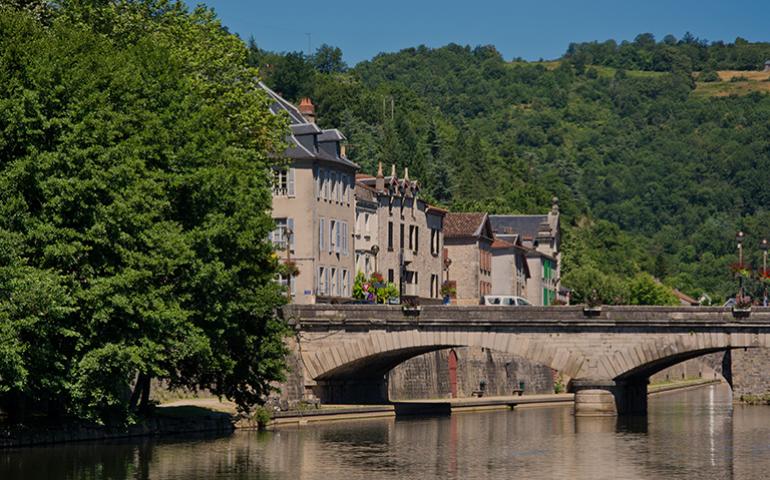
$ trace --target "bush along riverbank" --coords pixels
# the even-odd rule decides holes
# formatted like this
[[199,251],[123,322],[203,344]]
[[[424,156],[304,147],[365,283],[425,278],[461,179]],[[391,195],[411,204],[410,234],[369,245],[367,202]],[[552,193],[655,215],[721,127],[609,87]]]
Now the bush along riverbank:
[[107,440],[132,437],[170,435],[203,432],[226,434],[232,433],[235,429],[232,414],[191,406],[157,408],[149,415],[141,419],[135,424],[123,426],[105,426],[92,423],[72,420],[59,423],[7,425],[0,424],[0,448],[11,448],[38,445],[82,441]]

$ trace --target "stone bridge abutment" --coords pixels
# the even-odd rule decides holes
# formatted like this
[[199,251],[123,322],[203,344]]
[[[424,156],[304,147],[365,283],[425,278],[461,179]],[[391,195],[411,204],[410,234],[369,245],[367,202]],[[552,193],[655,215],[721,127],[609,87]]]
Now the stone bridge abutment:
[[437,350],[461,347],[479,347],[519,356],[554,369],[571,380],[571,389],[576,392],[576,414],[603,415],[646,413],[647,380],[652,374],[683,361],[706,354],[740,348],[770,347],[770,309],[758,309],[747,317],[735,318],[729,309],[696,307],[605,307],[598,316],[586,316],[581,307],[486,307],[425,306],[418,312],[406,312],[397,306],[325,305],[305,306],[293,305],[285,308],[284,317],[296,330],[296,348],[305,395],[318,397],[324,403],[379,403],[388,401],[386,375],[391,369],[412,357]]

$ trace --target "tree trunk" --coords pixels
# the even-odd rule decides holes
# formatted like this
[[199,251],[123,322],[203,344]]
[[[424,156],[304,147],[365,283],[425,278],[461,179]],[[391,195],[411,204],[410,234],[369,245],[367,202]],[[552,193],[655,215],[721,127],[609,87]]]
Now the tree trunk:
[[139,402],[143,386],[142,379],[142,374],[139,374],[135,383],[129,402],[129,407],[130,411],[137,411],[137,406]]
[[150,398],[149,400],[151,385],[151,376],[147,374],[142,374],[139,381],[143,384],[141,398],[140,411],[145,412],[149,411],[150,403]]

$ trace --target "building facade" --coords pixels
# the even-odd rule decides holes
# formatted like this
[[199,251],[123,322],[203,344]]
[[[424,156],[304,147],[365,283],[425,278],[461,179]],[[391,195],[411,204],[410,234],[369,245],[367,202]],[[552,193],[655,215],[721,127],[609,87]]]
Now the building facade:
[[278,279],[288,286],[293,302],[305,304],[336,297],[350,297],[355,269],[355,252],[353,244],[353,234],[355,226],[355,176],[358,166],[346,158],[344,148],[345,137],[336,129],[321,130],[315,123],[314,107],[309,99],[303,99],[299,109],[262,84],[272,101],[270,108],[274,114],[287,115],[290,121],[289,147],[284,153],[287,163],[274,169],[274,180],[272,206],[276,229],[270,234],[278,255],[286,262],[293,262],[299,271],[296,276]]
[[[364,193],[362,189],[367,188],[376,201],[377,215],[376,221],[378,254],[374,260],[379,271],[387,281],[398,286],[401,297],[440,298],[443,265],[442,254],[444,243],[444,217],[447,211],[431,206],[419,197],[419,182],[409,180],[408,170],[405,170],[403,179],[399,179],[393,165],[390,176],[384,176],[380,163],[376,177],[358,176],[362,191],[362,197],[368,197],[369,193]],[[372,252],[372,245],[361,249],[363,256],[365,250]]]
[[528,251],[522,246],[519,237],[508,241],[497,238],[492,242],[492,295],[509,295],[527,297],[527,285],[530,278],[530,272],[526,256]]
[[356,273],[361,272],[365,274],[367,278],[378,269],[375,253],[379,253],[379,241],[378,202],[376,192],[373,188],[358,181],[355,186],[355,197],[356,203],[354,237]]
[[526,288],[526,297],[533,305],[552,305],[558,301],[563,303],[565,296],[561,294],[563,290],[560,283],[561,275],[561,244],[560,217],[558,199],[554,197],[550,213],[543,215],[490,215],[490,222],[496,238],[509,242],[520,239],[522,247],[527,249],[526,257],[530,274]]
[[444,230],[444,239],[448,258],[451,262],[447,277],[456,283],[456,304],[461,305],[479,305],[483,296],[492,294],[492,245],[494,236],[489,220],[489,216],[485,213],[457,213],[451,212],[446,214]]

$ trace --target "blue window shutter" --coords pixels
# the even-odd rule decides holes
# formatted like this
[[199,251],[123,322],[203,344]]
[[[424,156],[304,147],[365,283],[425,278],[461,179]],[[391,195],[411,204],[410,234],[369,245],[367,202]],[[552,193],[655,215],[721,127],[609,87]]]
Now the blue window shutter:
[[287,186],[288,196],[294,196],[295,194],[295,169],[293,168],[289,168],[288,171]]

